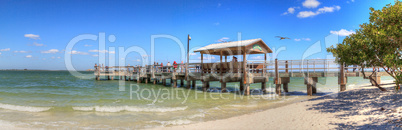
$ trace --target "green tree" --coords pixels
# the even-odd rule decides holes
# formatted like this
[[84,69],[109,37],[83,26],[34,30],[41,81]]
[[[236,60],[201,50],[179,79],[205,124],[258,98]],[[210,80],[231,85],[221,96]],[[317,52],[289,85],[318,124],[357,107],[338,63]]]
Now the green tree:
[[398,90],[400,89],[399,85],[402,84],[402,53],[401,49],[402,45],[402,2],[398,0],[395,0],[395,5],[388,4],[380,10],[375,10],[374,8],[370,8],[371,12],[370,13],[369,23],[364,23],[360,25],[360,29],[356,30],[356,33],[346,37],[342,43],[336,45],[336,47],[332,46],[326,49],[328,52],[332,52],[338,63],[344,63],[348,65],[360,65],[361,67],[360,71],[362,72],[365,78],[368,78],[375,83],[375,86],[384,91],[387,90],[383,88],[372,78],[374,72],[367,76],[364,71],[365,68],[378,67],[382,68],[391,76],[395,79],[396,87],[394,88]]

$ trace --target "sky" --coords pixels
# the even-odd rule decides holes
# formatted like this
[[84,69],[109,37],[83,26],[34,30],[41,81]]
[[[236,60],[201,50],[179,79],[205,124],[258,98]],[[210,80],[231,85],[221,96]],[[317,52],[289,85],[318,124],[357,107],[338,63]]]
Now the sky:
[[[174,61],[179,62],[185,59],[187,48],[187,36],[190,35],[190,62],[199,62],[200,55],[192,51],[207,45],[224,41],[235,41],[260,38],[275,52],[267,56],[271,62],[275,58],[281,60],[322,59],[333,59],[332,54],[326,52],[325,48],[340,42],[347,36],[353,33],[359,28],[359,24],[369,22],[370,7],[380,9],[390,3],[394,4],[394,0],[253,0],[247,1],[225,0],[182,0],[110,1],[74,0],[0,0],[0,69],[30,69],[53,70],[67,70],[70,63],[75,70],[92,69],[95,63],[102,63],[106,65],[134,65],[149,64],[153,56],[155,62],[166,64]],[[263,61],[262,55],[251,55],[246,58],[252,61]],[[215,56],[204,56],[204,59],[210,62],[215,62],[220,59]],[[276,36],[290,37],[290,39],[280,40]]]

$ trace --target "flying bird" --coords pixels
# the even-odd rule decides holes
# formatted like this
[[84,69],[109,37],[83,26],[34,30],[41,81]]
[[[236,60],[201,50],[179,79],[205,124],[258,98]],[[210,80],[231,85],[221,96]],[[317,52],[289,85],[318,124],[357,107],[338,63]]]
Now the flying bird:
[[279,40],[289,39],[291,38],[286,37],[276,36],[276,38],[281,38]]

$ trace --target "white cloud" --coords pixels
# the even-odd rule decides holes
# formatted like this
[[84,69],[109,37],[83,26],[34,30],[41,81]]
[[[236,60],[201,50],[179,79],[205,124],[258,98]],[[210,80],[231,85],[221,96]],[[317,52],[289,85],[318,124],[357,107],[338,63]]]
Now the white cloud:
[[140,59],[135,60],[138,62],[139,62],[142,60]]
[[0,51],[0,56],[2,54]]
[[95,54],[91,56],[95,57],[98,57],[100,55]]
[[110,51],[109,54],[115,54],[115,51]]
[[24,56],[27,58],[32,58],[32,55],[26,55],[28,56]]
[[59,59],[62,57],[57,57]]
[[196,55],[196,53],[189,53],[190,56],[192,56]]
[[227,37],[222,37],[222,38],[217,40],[217,42],[225,42],[230,39]]
[[293,7],[289,8],[288,7],[288,11],[291,15],[292,14],[295,12],[295,8],[291,8]]
[[301,39],[293,39],[296,41],[301,41]]
[[88,47],[90,47],[94,45],[90,45],[86,44],[83,46]]
[[41,53],[58,53],[60,51],[57,49],[51,49],[47,51],[41,51]]
[[288,8],[287,12],[285,12],[281,15],[294,14],[295,10],[301,8],[299,7],[292,7]]
[[14,53],[28,53],[28,51],[24,51],[23,50],[19,51],[14,51]]
[[326,7],[320,8],[315,12],[309,11],[302,11],[298,13],[297,17],[302,18],[312,17],[317,15],[329,12],[332,12],[340,10],[342,8],[339,6],[334,6],[330,7]]
[[55,59],[57,57],[52,56],[51,59]]
[[0,51],[10,51],[10,48],[6,48],[4,49],[0,49]]
[[302,11],[298,13],[297,17],[302,18],[311,17],[317,15],[317,14],[311,11]]
[[215,22],[217,23],[215,23],[213,24],[217,26],[221,24],[219,22]]
[[31,34],[26,34],[23,36],[31,39],[36,39],[34,40],[40,39],[40,36],[39,35]]
[[332,31],[331,29],[330,33],[333,34],[335,34],[341,36],[348,36],[355,33],[353,30],[347,31],[349,30],[343,29],[342,29],[338,31]]
[[302,3],[303,7],[310,8],[315,8],[319,6],[320,4],[321,3],[316,0],[306,0]]
[[311,41],[311,39],[309,38],[301,38],[306,41]]
[[320,13],[333,12],[336,10],[340,10],[340,6],[335,6],[331,7],[327,7],[319,8],[317,11],[317,13],[322,14]]
[[71,54],[75,54],[84,55],[88,55],[90,53],[84,52],[82,52],[73,50],[69,53]]
[[36,46],[44,46],[44,44],[40,44],[40,43],[35,42],[31,45]]

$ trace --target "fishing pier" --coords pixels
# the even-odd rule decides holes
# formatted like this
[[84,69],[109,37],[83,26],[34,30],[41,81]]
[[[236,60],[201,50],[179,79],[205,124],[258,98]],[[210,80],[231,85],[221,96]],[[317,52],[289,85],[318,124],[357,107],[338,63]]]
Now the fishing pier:
[[[350,67],[343,64],[339,65],[333,59],[297,60],[281,60],[267,61],[267,54],[273,51],[260,39],[253,39],[251,40],[238,41],[212,44],[193,51],[201,54],[201,63],[195,63],[175,64],[171,66],[152,65],[138,66],[114,66],[106,67],[95,65],[95,69],[94,74],[97,80],[105,79],[113,81],[116,77],[121,80],[132,81],[139,83],[151,83],[155,84],[160,83],[167,86],[167,80],[170,80],[172,87],[176,88],[180,80],[180,87],[191,88],[196,88],[196,81],[202,81],[202,89],[205,93],[210,87],[210,82],[219,81],[221,84],[220,92],[227,92],[226,83],[232,82],[236,82],[240,83],[240,93],[246,95],[250,95],[250,84],[261,83],[261,91],[265,92],[266,88],[266,84],[269,80],[269,77],[272,77],[274,81],[276,94],[281,95],[282,91],[289,92],[288,85],[291,77],[304,77],[304,84],[306,85],[307,95],[312,95],[317,92],[317,87],[318,77],[338,77],[338,82],[341,92],[346,90],[347,77],[360,77],[364,75],[359,71],[360,67],[356,66]],[[216,55],[220,57],[220,61],[211,63],[204,63],[204,55]],[[374,78],[379,85],[381,81],[381,76],[387,76],[387,72],[380,72],[374,71],[365,73],[368,75],[375,72]],[[265,61],[247,61],[247,55],[252,55],[257,54],[263,55]],[[229,62],[227,60],[228,56],[242,56],[243,61],[237,61],[237,57]],[[186,81],[186,86],[183,85]]]

